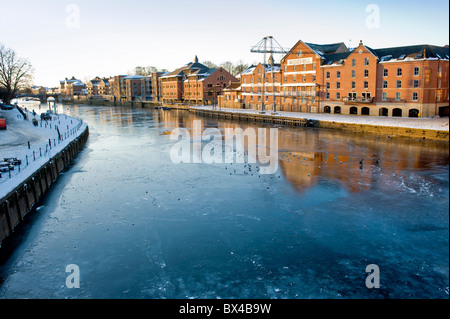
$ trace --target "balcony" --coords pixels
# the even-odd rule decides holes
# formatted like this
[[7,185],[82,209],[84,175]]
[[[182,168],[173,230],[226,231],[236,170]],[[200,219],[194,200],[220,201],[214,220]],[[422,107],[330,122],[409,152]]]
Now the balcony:
[[367,98],[353,98],[345,97],[341,100],[345,103],[343,104],[353,104],[357,103],[362,104],[370,104],[374,102],[374,98],[373,97]]

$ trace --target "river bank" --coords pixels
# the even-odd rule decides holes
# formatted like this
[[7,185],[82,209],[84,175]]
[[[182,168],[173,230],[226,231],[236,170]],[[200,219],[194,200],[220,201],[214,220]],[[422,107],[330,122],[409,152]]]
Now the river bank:
[[368,116],[356,116],[325,114],[285,112],[281,111],[274,113],[269,111],[262,113],[258,110],[236,109],[219,108],[210,106],[201,106],[199,107],[191,107],[189,111],[199,114],[213,117],[235,119],[239,121],[243,121],[266,122],[270,123],[333,129],[354,132],[363,132],[372,134],[383,135],[391,137],[396,136],[425,139],[449,142],[449,118],[391,118]]
[[[87,140],[89,133],[87,124],[80,119],[63,115],[52,115],[52,120],[42,121],[38,114],[26,111],[22,113],[18,109],[5,112],[1,115],[7,118],[8,130],[1,132],[0,147],[1,158],[13,158],[17,159],[14,169],[7,172],[3,172],[0,178],[0,244],[13,232],[15,227],[22,221],[24,217],[42,197],[61,173],[82,148]],[[32,124],[33,119],[37,121],[37,125]],[[24,119],[23,114],[27,117]]]

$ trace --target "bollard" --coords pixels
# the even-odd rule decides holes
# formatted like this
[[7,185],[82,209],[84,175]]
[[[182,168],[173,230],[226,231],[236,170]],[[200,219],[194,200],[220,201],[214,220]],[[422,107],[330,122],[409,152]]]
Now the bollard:
[[33,151],[33,156],[34,162],[36,160],[35,155],[35,151]]
[[26,166],[28,166],[28,155],[26,155]]
[[28,140],[28,149],[30,149],[30,142]]
[[40,157],[42,157],[42,155],[41,148],[39,148],[40,153]]

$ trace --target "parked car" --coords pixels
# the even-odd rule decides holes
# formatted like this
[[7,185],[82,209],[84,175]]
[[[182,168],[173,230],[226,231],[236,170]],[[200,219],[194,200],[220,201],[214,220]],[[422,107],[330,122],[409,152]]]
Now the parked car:
[[7,128],[6,119],[2,118],[0,118],[0,130],[6,130]]

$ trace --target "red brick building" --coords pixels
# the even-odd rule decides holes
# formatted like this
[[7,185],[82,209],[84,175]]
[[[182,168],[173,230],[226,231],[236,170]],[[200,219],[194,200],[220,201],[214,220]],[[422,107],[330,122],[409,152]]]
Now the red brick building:
[[209,104],[216,104],[219,96],[223,90],[231,82],[238,82],[237,79],[223,68],[210,68],[198,62],[198,58],[196,56],[194,62],[189,63],[184,66],[166,74],[160,76],[161,99],[163,103],[172,103]]
[[[449,103],[449,48],[429,45],[420,45],[375,49],[365,46],[361,41],[356,48],[349,50],[343,43],[325,44],[315,44],[298,41],[290,51],[281,60],[279,70],[274,69],[272,78],[268,66],[252,66],[241,74],[241,107],[260,109],[264,106],[266,110],[270,110],[275,102],[277,110],[296,112],[408,117],[448,115]],[[228,99],[222,98],[223,104]],[[228,96],[233,93],[227,91]]]
[[241,97],[242,108],[256,109],[273,110],[275,102],[276,106],[280,103],[280,99],[282,80],[282,76],[281,65],[273,62],[272,56],[269,60],[269,64],[263,65],[261,63],[255,66],[251,66],[241,74],[241,83],[242,99]]
[[[433,116],[448,112],[448,86],[449,48],[426,45],[420,45],[379,49],[374,49],[364,46],[361,41],[358,47],[348,53],[325,56],[321,69],[324,76],[320,86],[321,107],[320,111],[326,113],[333,113],[363,115],[404,117]],[[336,78],[340,71],[340,79]]]

